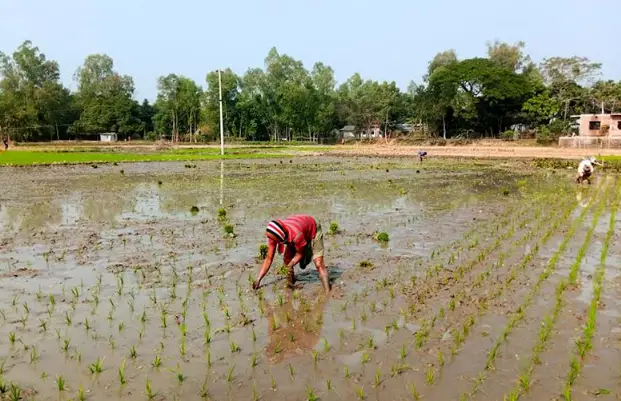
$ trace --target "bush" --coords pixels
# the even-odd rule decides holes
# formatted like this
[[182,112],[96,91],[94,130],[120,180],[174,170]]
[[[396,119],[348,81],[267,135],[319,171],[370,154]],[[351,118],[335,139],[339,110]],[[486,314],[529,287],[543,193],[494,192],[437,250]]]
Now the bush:
[[227,212],[224,208],[220,208],[218,211],[218,220],[221,221],[225,221],[227,217]]
[[548,127],[550,131],[556,138],[552,138],[557,140],[558,136],[560,136],[565,135],[569,133],[571,129],[570,123],[568,121],[564,121],[559,119],[555,119],[555,120],[551,122],[548,126]]
[[151,141],[156,141],[158,138],[159,140],[159,135],[154,132],[149,132],[144,136],[144,140]]
[[190,209],[190,213],[193,215],[195,215],[199,213],[199,208],[196,206],[192,206]]
[[501,139],[505,141],[512,141],[516,139],[516,132],[512,130],[507,130],[500,134]]
[[542,126],[540,127],[539,127],[536,133],[536,141],[538,144],[542,144],[547,145],[551,143],[553,139],[550,129],[546,126]]
[[608,133],[610,129],[610,126],[607,124],[603,124],[600,129],[600,133],[603,135],[609,134]]

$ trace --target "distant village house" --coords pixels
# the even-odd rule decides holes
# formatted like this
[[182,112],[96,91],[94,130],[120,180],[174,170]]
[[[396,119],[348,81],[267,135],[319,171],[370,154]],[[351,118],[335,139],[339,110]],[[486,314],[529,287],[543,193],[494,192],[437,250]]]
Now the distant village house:
[[574,125],[578,130],[578,135],[568,136],[559,138],[559,146],[564,147],[621,147],[621,113],[610,113],[608,114],[584,114],[571,116],[575,121]]
[[117,133],[101,133],[100,136],[100,141],[103,142],[114,142],[118,141],[118,138]]

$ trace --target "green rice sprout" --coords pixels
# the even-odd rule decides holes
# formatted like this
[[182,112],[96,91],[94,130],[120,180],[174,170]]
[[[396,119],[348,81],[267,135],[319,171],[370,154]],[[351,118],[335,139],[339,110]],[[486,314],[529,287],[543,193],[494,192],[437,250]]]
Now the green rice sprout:
[[156,396],[156,393],[153,391],[151,383],[149,379],[147,377],[145,385],[145,393],[147,396],[149,400],[153,400]]
[[97,358],[97,360],[91,364],[89,365],[89,369],[92,374],[98,374],[102,372],[103,372],[103,363],[105,359],[105,357],[103,358]]
[[433,366],[428,366],[428,367],[426,371],[426,382],[431,385],[432,384],[434,383],[436,378],[436,374],[435,370]]
[[294,374],[294,369],[291,363],[288,364],[288,369],[290,374],[291,380],[294,380],[295,375]]
[[152,366],[155,368],[159,368],[162,364],[161,356],[160,355],[156,355],[154,361],[152,362]]
[[135,345],[130,346],[129,355],[131,359],[136,359],[137,355],[137,351]]
[[241,349],[235,342],[231,340],[229,343],[229,345],[231,353],[235,353],[240,351]]
[[56,383],[57,387],[59,393],[65,391],[66,387],[66,382],[62,375],[58,375],[56,379]]
[[309,401],[318,401],[319,399],[317,395],[316,396],[315,391],[313,388],[309,387],[307,389],[306,396],[306,400]]
[[366,397],[365,393],[363,388],[359,386],[356,386],[356,393],[359,400],[364,400]]
[[233,379],[234,375],[235,365],[231,365],[233,366],[229,367],[227,375],[227,379],[228,383],[231,383]]
[[63,341],[62,350],[66,353],[68,352],[70,345],[70,338],[65,338]]
[[124,386],[126,383],[127,382],[125,374],[125,367],[126,363],[125,359],[123,359],[120,366],[118,370],[119,382],[121,386]]

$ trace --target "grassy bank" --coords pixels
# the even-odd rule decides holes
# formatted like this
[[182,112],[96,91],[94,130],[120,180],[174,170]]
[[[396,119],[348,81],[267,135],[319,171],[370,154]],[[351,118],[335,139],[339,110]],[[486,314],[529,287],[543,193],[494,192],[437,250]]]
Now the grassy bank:
[[193,149],[183,150],[153,152],[117,151],[104,152],[100,151],[48,151],[12,151],[0,153],[0,166],[16,166],[68,164],[112,163],[133,162],[191,161],[227,159],[254,159],[284,157],[286,153],[271,152],[267,153],[259,151],[243,150],[234,151],[228,150],[224,156],[220,156],[218,149],[203,149],[199,151]]

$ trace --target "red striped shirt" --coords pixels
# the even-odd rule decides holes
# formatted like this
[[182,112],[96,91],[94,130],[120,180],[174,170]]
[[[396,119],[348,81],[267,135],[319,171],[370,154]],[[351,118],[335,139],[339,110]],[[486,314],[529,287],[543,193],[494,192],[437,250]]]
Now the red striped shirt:
[[306,215],[294,215],[282,220],[282,222],[288,232],[288,240],[293,243],[295,247],[298,251],[302,251],[315,237],[317,230],[317,225],[316,221],[312,216]]

